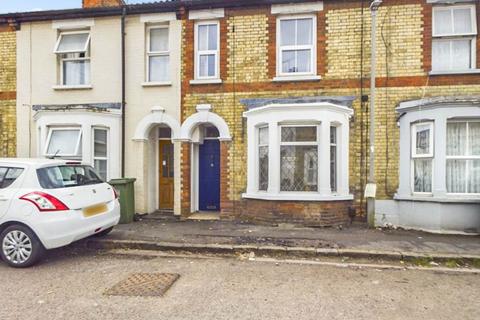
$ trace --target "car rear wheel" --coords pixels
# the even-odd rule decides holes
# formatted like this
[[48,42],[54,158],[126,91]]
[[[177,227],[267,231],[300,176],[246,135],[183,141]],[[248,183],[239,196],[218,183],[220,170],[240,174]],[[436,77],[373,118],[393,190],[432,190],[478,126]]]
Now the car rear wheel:
[[31,266],[44,256],[45,250],[35,233],[28,228],[22,225],[13,225],[6,228],[0,235],[0,255],[3,261],[12,267],[23,268]]

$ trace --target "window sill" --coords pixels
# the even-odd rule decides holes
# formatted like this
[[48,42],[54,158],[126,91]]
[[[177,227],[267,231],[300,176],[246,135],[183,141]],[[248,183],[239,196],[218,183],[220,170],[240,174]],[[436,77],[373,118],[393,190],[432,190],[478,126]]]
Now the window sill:
[[353,200],[353,195],[334,195],[336,194],[328,195],[323,195],[315,193],[292,193],[279,193],[275,194],[267,193],[246,193],[242,194],[242,198],[251,199],[269,200],[278,201],[338,201]]
[[93,86],[91,85],[56,85],[52,87],[52,89],[57,90],[89,90],[93,88]]
[[152,87],[167,86],[171,86],[172,84],[172,82],[170,81],[161,81],[157,82],[143,82],[141,85],[144,87]]
[[433,202],[444,203],[480,203],[480,196],[473,196],[453,195],[449,196],[449,195],[442,197],[436,197],[432,195],[398,195],[394,195],[394,200],[405,201]]
[[317,81],[321,80],[321,76],[313,75],[293,75],[289,76],[278,76],[273,78],[273,82],[279,82],[298,81]]
[[462,70],[444,71],[431,71],[430,70],[429,75],[453,75],[472,74],[480,74],[480,69],[472,69],[468,70]]
[[189,83],[193,85],[210,84],[220,84],[222,83],[222,79],[193,79],[192,81],[191,79]]

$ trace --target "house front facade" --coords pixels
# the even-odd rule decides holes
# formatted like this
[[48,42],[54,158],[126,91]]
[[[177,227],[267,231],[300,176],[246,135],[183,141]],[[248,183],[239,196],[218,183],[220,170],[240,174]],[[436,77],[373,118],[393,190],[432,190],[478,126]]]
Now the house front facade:
[[[206,0],[202,1],[177,1],[45,14],[43,21],[33,14],[15,17],[21,25],[17,35],[17,98],[18,156],[62,156],[91,162],[106,179],[124,176],[136,178],[136,206],[138,212],[149,213],[159,209],[171,209],[183,218],[197,212],[216,212],[221,218],[273,223],[286,222],[317,226],[348,224],[352,220],[366,218],[364,191],[368,175],[370,91],[370,11],[365,1],[223,1]],[[376,225],[391,225],[441,232],[480,233],[480,81],[477,33],[478,4],[474,1],[411,1],[385,0],[380,7],[377,16],[377,72],[375,106],[375,139]],[[122,52],[122,24],[125,47]]]

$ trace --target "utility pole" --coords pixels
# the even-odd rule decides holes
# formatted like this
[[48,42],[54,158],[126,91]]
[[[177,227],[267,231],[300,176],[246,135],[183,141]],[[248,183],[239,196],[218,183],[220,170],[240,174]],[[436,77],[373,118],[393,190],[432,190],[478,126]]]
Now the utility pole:
[[365,196],[367,199],[367,218],[369,227],[374,227],[375,209],[376,186],[374,173],[375,167],[374,160],[375,162],[375,95],[376,83],[375,85],[376,75],[376,20],[378,8],[382,4],[382,0],[373,0],[370,5],[371,19],[371,63],[370,86],[370,113],[369,136],[369,171],[368,182],[365,191]]

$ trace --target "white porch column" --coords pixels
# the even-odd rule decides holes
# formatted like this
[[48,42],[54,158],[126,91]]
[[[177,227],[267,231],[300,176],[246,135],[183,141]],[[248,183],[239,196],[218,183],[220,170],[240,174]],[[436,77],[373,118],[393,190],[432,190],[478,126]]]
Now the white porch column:
[[445,197],[446,193],[446,141],[447,133],[446,118],[442,117],[436,117],[434,123],[434,147],[433,174],[433,187],[432,189],[434,197]]
[[330,121],[322,121],[320,127],[320,142],[318,162],[319,170],[319,178],[318,176],[319,184],[319,190],[318,190],[321,195],[331,195],[330,178]]
[[269,167],[268,182],[269,180],[268,189],[268,193],[278,194],[280,191],[280,155],[279,135],[280,135],[278,123],[273,121],[269,123]]
[[350,193],[349,186],[349,123],[347,118],[347,123],[343,123],[337,127],[337,193],[341,195],[347,195]]
[[[256,192],[258,189],[258,182],[256,178],[256,170],[257,164],[256,166],[258,155],[256,156],[249,156],[247,163],[247,193],[251,194]],[[247,139],[247,149],[248,155],[256,155],[256,140],[252,144],[252,139]],[[247,121],[247,137],[256,137],[255,126],[253,123]]]
[[92,126],[89,124],[84,124],[81,126],[82,136],[82,161],[87,163],[93,166],[93,150],[92,140],[93,142],[92,135]]

